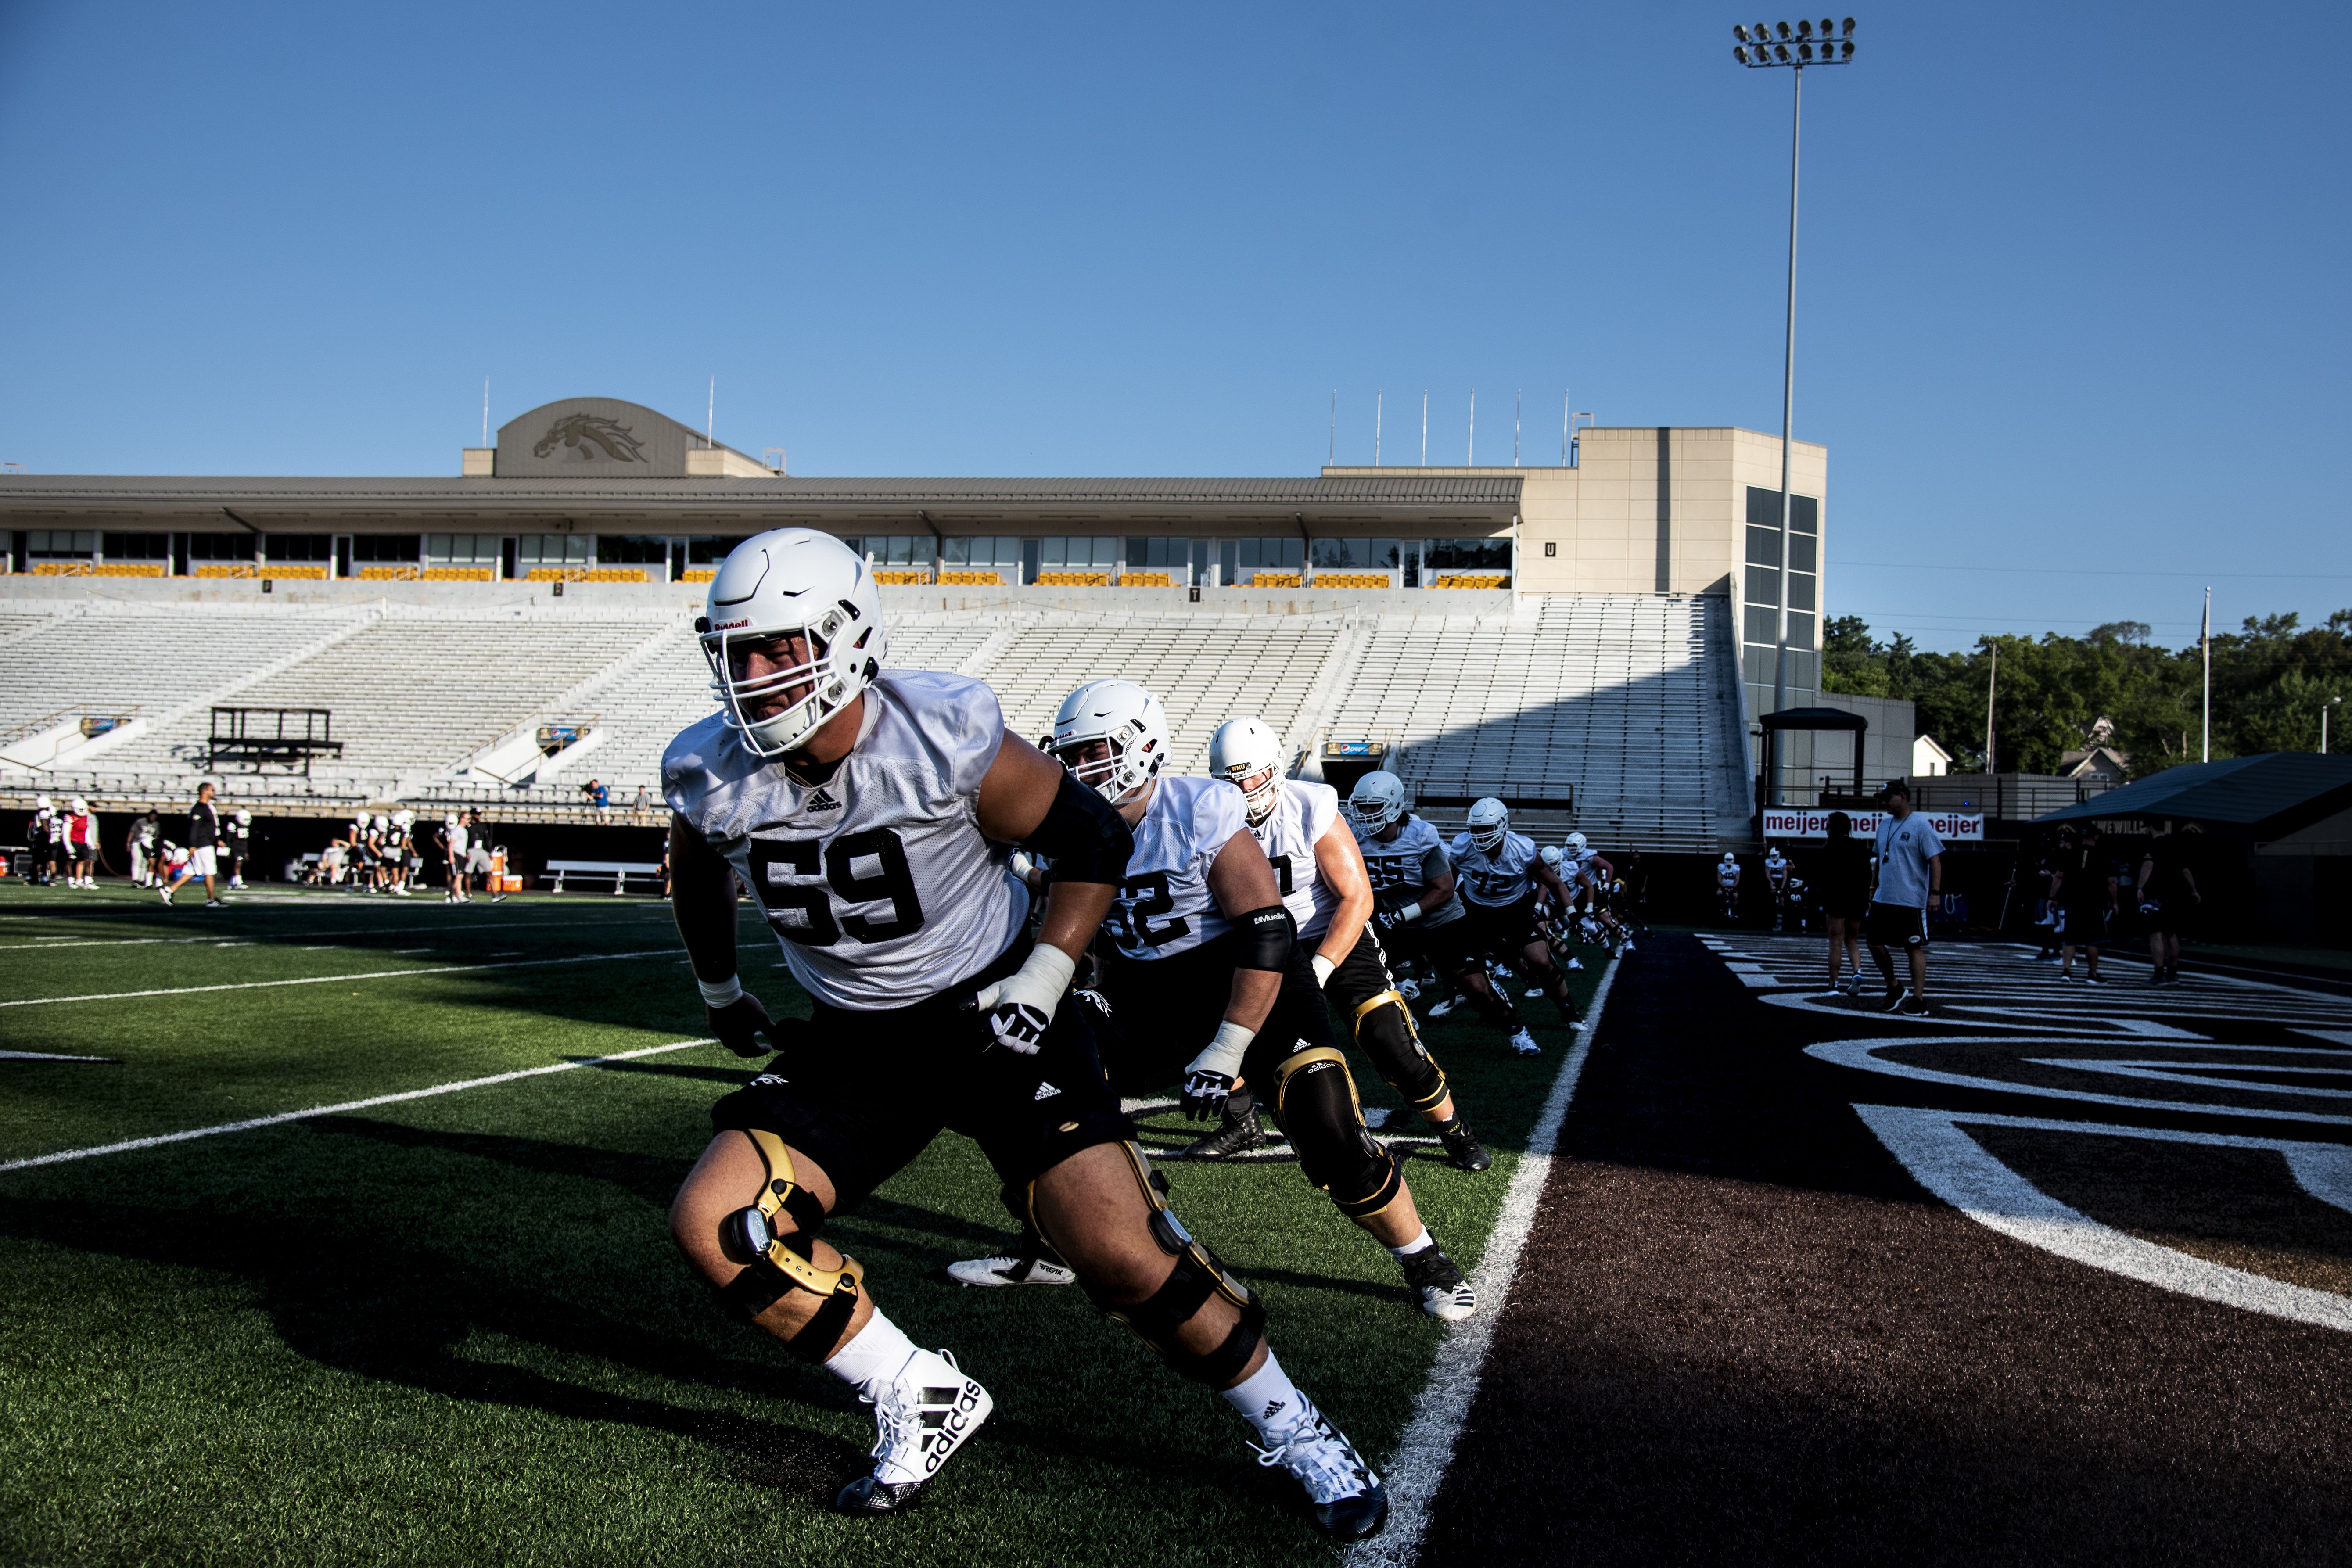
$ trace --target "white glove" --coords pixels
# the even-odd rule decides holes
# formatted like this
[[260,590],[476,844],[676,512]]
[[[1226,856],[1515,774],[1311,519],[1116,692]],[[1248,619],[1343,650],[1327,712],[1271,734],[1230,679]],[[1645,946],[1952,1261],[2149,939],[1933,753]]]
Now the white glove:
[[1255,1031],[1224,1020],[1209,1047],[1189,1064],[1181,1095],[1182,1111],[1189,1119],[1220,1119]]
[[1026,851],[1016,848],[1011,854],[1008,864],[1013,873],[1026,884],[1036,868],[1036,862]]
[[987,1016],[994,1043],[1021,1055],[1034,1055],[1039,1051],[1043,1036],[1074,975],[1076,964],[1072,956],[1049,944],[1038,943],[1017,973],[983,988],[975,998],[975,1006]]
[[1337,965],[1320,952],[1312,955],[1311,962],[1318,988],[1326,986]]

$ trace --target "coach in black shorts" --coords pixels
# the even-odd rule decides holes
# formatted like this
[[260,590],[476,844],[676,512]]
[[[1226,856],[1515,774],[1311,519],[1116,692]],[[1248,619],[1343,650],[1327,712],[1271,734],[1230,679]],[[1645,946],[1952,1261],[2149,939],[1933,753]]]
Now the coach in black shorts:
[[[1887,988],[1885,1010],[1924,1015],[1928,1011],[1925,987],[1928,940],[1927,908],[1940,888],[1942,842],[1930,826],[1913,814],[1907,783],[1897,779],[1887,786],[1888,815],[1878,828],[1874,853],[1874,883],[1864,931]],[[1896,979],[1889,949],[1900,945],[1907,951],[1910,985],[1907,995]]]

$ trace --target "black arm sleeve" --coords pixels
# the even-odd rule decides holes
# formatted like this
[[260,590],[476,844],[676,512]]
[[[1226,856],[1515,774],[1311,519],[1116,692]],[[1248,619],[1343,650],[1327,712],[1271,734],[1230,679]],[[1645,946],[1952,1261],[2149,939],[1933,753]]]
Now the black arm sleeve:
[[1065,772],[1054,801],[1042,823],[1019,847],[1052,862],[1052,874],[1056,881],[1118,885],[1121,881],[1132,849],[1132,833],[1116,809],[1101,795]]
[[1236,962],[1236,968],[1282,973],[1288,967],[1295,939],[1295,922],[1287,909],[1278,903],[1235,917],[1232,924],[1241,935],[1240,954]]

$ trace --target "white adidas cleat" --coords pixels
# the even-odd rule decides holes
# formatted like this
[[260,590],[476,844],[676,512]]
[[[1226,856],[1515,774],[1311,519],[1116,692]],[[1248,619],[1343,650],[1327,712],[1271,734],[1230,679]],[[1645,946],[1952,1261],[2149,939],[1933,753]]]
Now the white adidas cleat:
[[1409,1287],[1417,1294],[1421,1310],[1428,1316],[1446,1321],[1460,1321],[1475,1314],[1478,1301],[1474,1289],[1435,1244],[1399,1260]]
[[1540,1055],[1540,1047],[1528,1030],[1523,1027],[1511,1036],[1508,1044],[1515,1055],[1524,1058]]
[[1428,1008],[1425,1016],[1432,1018],[1443,1017],[1454,1011],[1459,1004],[1455,998],[1449,996],[1439,1001]]
[[1417,1000],[1420,994],[1420,986],[1416,981],[1409,977],[1404,977],[1397,980],[1395,987],[1401,995],[1409,1001]]
[[1285,1468],[1305,1489],[1318,1530],[1340,1541],[1362,1540],[1379,1532],[1388,1515],[1388,1501],[1380,1479],[1344,1436],[1303,1394],[1294,1422],[1269,1434],[1273,1447],[1254,1447],[1263,1467]]
[[1062,1265],[1041,1257],[1001,1256],[952,1262],[945,1268],[950,1279],[962,1287],[989,1288],[1021,1285],[1064,1286],[1076,1283],[1076,1272]]
[[[1580,958],[1571,955],[1567,962],[1564,967],[1570,971],[1580,972],[1583,968]],[[1536,994],[1539,993],[1531,992],[1530,994]]]
[[833,1501],[836,1511],[853,1514],[893,1513],[906,1509],[950,1457],[979,1429],[992,1411],[992,1400],[982,1385],[961,1372],[950,1352],[918,1350],[874,1403],[877,1426],[874,1470],[845,1488]]
[[1547,994],[1543,987],[1531,985],[1525,991],[1524,995],[1525,999],[1532,999],[1541,997]]

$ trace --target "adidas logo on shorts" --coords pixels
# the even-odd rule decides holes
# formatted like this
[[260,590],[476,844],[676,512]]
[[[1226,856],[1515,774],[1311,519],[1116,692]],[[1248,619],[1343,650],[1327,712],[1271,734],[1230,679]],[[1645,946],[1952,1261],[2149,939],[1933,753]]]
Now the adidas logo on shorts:
[[1041,1082],[1033,1099],[1035,1102],[1059,1095],[1062,1091],[1048,1082]]

